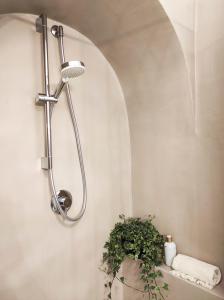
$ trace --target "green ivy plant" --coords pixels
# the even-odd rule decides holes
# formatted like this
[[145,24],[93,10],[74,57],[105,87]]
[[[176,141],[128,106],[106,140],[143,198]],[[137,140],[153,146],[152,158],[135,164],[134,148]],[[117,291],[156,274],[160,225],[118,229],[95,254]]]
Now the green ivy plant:
[[[147,219],[135,218],[127,218],[123,215],[119,215],[120,222],[116,223],[114,228],[111,232],[108,241],[105,243],[104,248],[102,269],[107,275],[107,281],[104,286],[107,290],[107,299],[112,299],[112,286],[116,278],[119,281],[123,284],[141,293],[149,299],[156,299],[158,300],[165,299],[164,293],[168,288],[168,284],[161,280],[162,274],[156,267],[163,263],[164,253],[164,238],[152,223],[153,217],[149,216]],[[128,284],[126,278],[117,276],[122,263],[126,258],[128,258],[139,262],[139,271],[140,279],[143,283],[143,289],[139,289]]]

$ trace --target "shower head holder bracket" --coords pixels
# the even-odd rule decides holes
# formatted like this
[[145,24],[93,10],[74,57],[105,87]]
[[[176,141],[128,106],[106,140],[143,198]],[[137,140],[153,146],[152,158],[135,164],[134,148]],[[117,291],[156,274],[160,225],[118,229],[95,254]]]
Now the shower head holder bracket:
[[48,96],[44,94],[39,93],[36,98],[35,101],[36,99],[36,105],[43,105],[47,102],[49,102],[53,104],[55,104],[59,101],[58,100],[55,96]]

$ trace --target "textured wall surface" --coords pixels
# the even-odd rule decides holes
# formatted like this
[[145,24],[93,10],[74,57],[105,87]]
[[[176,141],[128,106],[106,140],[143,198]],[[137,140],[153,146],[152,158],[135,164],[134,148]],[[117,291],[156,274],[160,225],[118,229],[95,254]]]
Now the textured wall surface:
[[[144,73],[148,80],[147,88],[154,86],[153,91],[158,95],[141,103],[136,97],[136,103],[131,107],[137,107],[136,112],[129,116],[131,127],[133,170],[134,214],[144,216],[147,212],[154,213],[157,217],[157,226],[164,232],[173,234],[180,252],[187,254],[219,266],[224,273],[224,220],[222,216],[224,210],[223,191],[224,169],[224,142],[223,129],[224,125],[223,86],[223,1],[172,1],[161,1],[173,25],[179,39],[184,56],[180,55],[176,42],[171,32],[167,35],[167,47],[156,47],[159,43],[157,36],[159,26],[154,30],[149,49],[157,49],[158,64],[154,67],[155,59],[150,63],[151,71],[154,77],[147,77],[148,73]],[[168,278],[171,288],[170,299],[214,299],[219,296],[207,295],[171,278]],[[136,299],[136,295],[127,290],[127,299]],[[224,289],[220,287],[218,294],[224,299]],[[161,44],[165,39],[161,36]],[[160,73],[156,76],[157,69]],[[156,105],[152,105],[154,100]]]
[[[161,12],[157,14],[158,8],[150,11],[154,21],[129,33],[110,40],[102,44],[103,51],[115,67],[124,89],[127,104],[131,135],[132,159],[133,215],[138,216],[144,216],[149,213],[157,215],[156,223],[162,233],[171,233],[176,241],[179,252],[186,254],[219,266],[224,272],[224,261],[223,257],[224,249],[224,222],[222,216],[224,210],[223,193],[223,183],[224,175],[223,168],[224,156],[222,128],[224,124],[222,98],[223,93],[221,84],[222,78],[223,54],[222,27],[222,6],[220,1],[214,5],[211,1],[181,1],[161,1],[173,25]],[[190,286],[168,277],[172,290],[168,298],[175,300],[183,299],[182,290],[187,299],[212,299],[217,297],[194,289]],[[125,290],[125,299],[136,299],[136,295],[131,291]],[[224,291],[220,293],[224,296]]]
[[[223,4],[223,0],[160,0],[165,10],[164,12],[158,0],[129,1],[91,0],[59,1],[47,0],[1,0],[2,13],[16,11],[38,13],[45,12],[51,17],[70,25],[83,33],[96,43],[114,68],[120,81],[127,106],[130,129],[132,157],[133,214],[143,216],[149,213],[155,214],[158,227],[164,233],[171,233],[177,243],[179,251],[218,265],[224,270],[223,210],[224,153],[223,132],[224,123],[223,92]],[[172,300],[182,300],[182,284],[170,279],[173,285]],[[207,299],[201,294],[190,287],[184,290],[189,299]],[[9,44],[12,39],[6,36],[4,27],[2,24],[2,42],[5,38]],[[84,99],[89,99],[89,79]],[[19,44],[19,37],[12,34],[15,44]],[[95,58],[90,61],[98,69],[98,64]],[[87,147],[85,151],[91,156],[93,150]],[[60,182],[67,181],[61,172]],[[112,208],[119,212],[120,208],[113,204]],[[33,51],[39,50],[39,42]],[[105,147],[102,142],[96,147]],[[35,73],[38,81],[41,75]],[[37,34],[32,34],[34,42]],[[8,60],[4,58],[4,63],[8,65]],[[5,74],[0,74],[6,82]],[[94,179],[99,184],[98,175]],[[107,185],[102,184],[103,188],[108,189]],[[103,133],[105,140],[108,132]],[[57,48],[53,49],[57,57]],[[38,85],[33,89],[39,91]],[[108,93],[115,92],[109,88]],[[99,167],[98,163],[91,168]],[[105,85],[97,85],[102,89]],[[85,83],[80,79],[80,85]],[[64,129],[58,125],[58,130]],[[93,108],[98,111],[96,104]],[[131,295],[125,297],[130,300]],[[9,76],[13,76],[13,70]]]
[[[35,32],[35,16],[15,15],[5,15],[0,17],[0,37],[2,42],[0,60],[1,103],[0,116],[0,143],[1,189],[0,193],[1,205],[0,232],[1,237],[0,250],[0,300],[70,300],[103,299],[104,287],[103,275],[99,270],[103,244],[120,211],[130,214],[131,197],[130,192],[130,147],[128,122],[123,94],[114,71],[98,49],[86,38],[71,28],[65,27],[65,52],[68,59],[80,59],[86,63],[86,73],[71,83],[71,87],[79,124],[88,185],[88,203],[86,213],[81,221],[72,227],[65,227],[57,219],[50,209],[50,195],[46,175],[40,166],[40,158],[44,152],[43,119],[43,108],[35,106],[34,101],[36,94],[42,91],[41,43],[40,34]],[[74,138],[64,94],[55,108],[53,115],[53,140],[56,186],[70,191],[73,196],[74,205],[72,213],[80,207],[81,195],[81,182]],[[52,91],[58,82],[60,74],[57,41],[49,35],[49,51]],[[122,288],[117,288],[114,293],[116,299],[122,299]]]
[[224,224],[221,215],[224,211],[223,196],[223,181],[224,175],[223,162],[224,158],[223,139],[223,128],[224,124],[223,111],[223,88],[221,83],[223,79],[223,34],[222,30],[223,24],[223,2],[218,0],[214,1],[193,0],[179,1],[174,0],[170,1],[160,0],[169,17],[173,25],[179,39],[184,55],[188,78],[190,79],[190,94],[189,101],[192,114],[192,121],[193,139],[186,141],[188,149],[188,156],[191,156],[192,162],[192,167],[188,166],[187,169],[191,170],[192,174],[186,178],[186,183],[194,177],[191,185],[193,204],[189,213],[189,219],[192,224],[192,232],[194,236],[186,251],[206,261],[209,261],[220,266],[224,272],[224,262],[223,258],[224,248],[224,236],[223,232]]
[[216,263],[221,267],[224,275],[224,220],[223,216],[224,208],[224,130],[224,101],[223,103],[224,87],[223,83],[224,77],[224,58],[223,54],[224,46],[224,35],[223,31],[224,21],[223,15],[224,5],[223,1],[218,0],[212,1],[207,1],[197,0],[195,20],[196,24],[195,35],[196,66],[196,104],[198,136],[197,157],[198,163],[196,169],[197,180],[198,212],[198,218],[201,222],[203,234],[198,233],[198,255],[204,259]]

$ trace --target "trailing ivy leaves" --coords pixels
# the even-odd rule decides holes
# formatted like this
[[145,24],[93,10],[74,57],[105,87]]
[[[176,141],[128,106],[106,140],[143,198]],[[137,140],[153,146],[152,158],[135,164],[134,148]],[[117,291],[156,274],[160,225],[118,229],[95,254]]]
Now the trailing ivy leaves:
[[[138,291],[144,295],[147,295],[148,299],[153,299],[157,300],[164,299],[164,291],[168,291],[168,284],[164,282],[161,283],[162,273],[156,267],[162,264],[164,256],[164,239],[163,237],[152,223],[153,217],[149,216],[147,219],[135,218],[127,218],[123,215],[118,216],[121,221],[115,224],[114,228],[111,232],[108,240],[104,246],[105,251],[103,254],[103,259],[104,271],[108,276],[108,281],[104,286],[110,290],[107,295],[107,299],[112,299],[112,286],[115,278],[123,284]],[[127,258],[140,262],[139,263],[139,272],[140,278],[143,283],[143,289],[141,290],[129,285],[124,277],[117,277],[122,263]]]

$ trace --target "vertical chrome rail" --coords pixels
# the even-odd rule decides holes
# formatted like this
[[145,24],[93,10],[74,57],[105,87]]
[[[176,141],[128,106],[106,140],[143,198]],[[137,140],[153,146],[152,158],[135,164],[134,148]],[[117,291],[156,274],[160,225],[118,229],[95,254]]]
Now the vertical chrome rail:
[[43,50],[44,64],[44,73],[45,91],[46,95],[49,96],[50,94],[49,74],[49,70],[48,47],[48,41],[47,24],[47,19],[46,15],[42,15],[39,17],[41,21],[42,35]]
[[46,156],[41,159],[41,165],[43,169],[52,169],[52,145],[51,124],[50,118],[51,112],[51,104],[49,76],[49,70],[48,49],[48,42],[47,23],[47,19],[46,15],[41,14],[37,19],[36,24],[36,31],[42,33],[43,58],[44,62],[44,78],[45,94],[41,96],[45,99],[44,104],[45,126],[45,155]]

